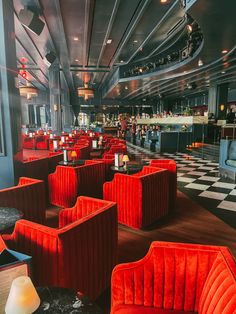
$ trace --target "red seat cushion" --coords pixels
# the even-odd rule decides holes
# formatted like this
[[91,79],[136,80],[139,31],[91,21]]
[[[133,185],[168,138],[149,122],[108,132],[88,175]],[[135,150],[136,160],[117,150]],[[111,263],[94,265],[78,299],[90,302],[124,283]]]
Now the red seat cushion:
[[119,305],[114,308],[113,309],[112,314],[139,314],[137,313],[146,314],[188,314],[192,314],[197,312],[191,312],[175,310],[169,310],[159,309],[155,307],[149,307],[134,305]]

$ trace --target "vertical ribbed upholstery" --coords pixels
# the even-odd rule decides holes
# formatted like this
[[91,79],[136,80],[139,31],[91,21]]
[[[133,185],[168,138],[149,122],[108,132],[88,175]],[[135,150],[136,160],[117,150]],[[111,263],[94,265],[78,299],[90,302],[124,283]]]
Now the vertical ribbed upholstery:
[[48,176],[49,199],[50,203],[57,206],[65,207],[69,207],[74,205],[78,194],[78,183],[77,172],[79,167],[71,167],[57,166],[56,171]]
[[112,201],[117,202],[118,210],[118,221],[131,227],[136,228],[141,228],[150,224],[159,218],[166,215],[168,212],[168,190],[169,192],[168,183],[168,174],[167,170],[159,169],[148,167],[144,167],[141,172],[133,175],[115,174],[114,179],[110,182],[106,182],[103,187],[103,198]]
[[0,206],[5,207],[11,207],[15,208],[19,210],[24,213],[24,218],[34,222],[44,223],[45,219],[46,206],[45,197],[45,187],[43,181],[29,178],[21,177],[18,185],[13,187],[0,190]]
[[19,172],[21,176],[42,180],[46,183],[45,184],[47,183],[48,171],[48,158],[36,158],[38,159],[33,158],[29,158],[29,161],[26,161],[19,163],[20,171],[21,172]]
[[127,313],[132,313],[132,309],[137,309],[138,305],[142,314],[142,307],[153,307],[159,309],[178,311],[179,310],[193,312],[199,311],[200,314],[232,314],[236,312],[235,289],[236,282],[235,275],[232,271],[232,267],[236,268],[234,260],[229,268],[228,261],[230,257],[225,258],[222,252],[227,249],[218,247],[198,245],[158,242],[153,242],[146,256],[142,259],[136,262],[116,266],[112,275],[112,309],[111,313],[116,313],[116,307],[122,305],[127,305]]
[[114,166],[115,158],[114,160],[114,155],[112,155],[108,154],[110,155],[106,156],[101,159],[92,159],[95,161],[102,161],[104,163],[105,171],[105,181],[110,181],[113,179],[113,175],[114,176],[112,171],[111,170],[111,166]]
[[41,136],[36,136],[35,141],[35,148],[39,150],[41,149],[44,150],[48,150],[49,146],[48,143],[49,145],[49,136],[47,135],[39,135]]
[[[221,253],[219,253],[212,267],[207,279],[200,299],[199,306],[199,314],[212,314],[216,313],[225,314],[231,314],[236,313],[236,264],[229,264],[227,258]],[[232,261],[232,256],[228,255],[228,259]]]
[[[117,242],[118,238],[117,215],[116,204],[107,202],[105,207],[104,205],[86,216],[60,229],[55,229],[23,220],[17,221],[14,231],[11,235],[4,235],[3,237],[8,247],[32,256],[34,284],[40,286],[55,286],[64,287],[80,291],[89,296],[92,300],[96,298],[106,289],[110,282],[111,272],[117,261]],[[86,204],[85,198],[82,204]]]
[[102,198],[102,188],[105,181],[105,167],[103,162],[99,161],[86,161],[84,166],[72,167],[57,166],[56,171],[48,176],[49,194],[50,203],[58,206],[65,207],[70,207],[74,205],[76,201],[78,195],[82,195],[95,197]]
[[34,149],[35,147],[35,138],[31,138],[27,135],[22,135],[22,145],[23,149]]
[[167,169],[169,173],[169,177],[170,181],[169,186],[169,210],[171,211],[175,208],[177,193],[177,168],[176,163],[174,160],[166,159],[161,159],[157,160],[151,160],[150,162],[150,166],[160,168]]

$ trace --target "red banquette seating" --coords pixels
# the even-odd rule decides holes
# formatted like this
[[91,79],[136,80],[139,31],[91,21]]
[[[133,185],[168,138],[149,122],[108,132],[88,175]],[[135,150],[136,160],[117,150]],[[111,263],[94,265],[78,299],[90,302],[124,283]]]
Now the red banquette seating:
[[192,244],[185,244],[162,242],[153,242],[146,256],[139,261],[116,266],[112,275],[112,305],[111,314],[147,314],[151,313],[170,314],[183,314],[187,313],[212,314],[231,314],[236,313],[236,262],[227,247],[208,246]]

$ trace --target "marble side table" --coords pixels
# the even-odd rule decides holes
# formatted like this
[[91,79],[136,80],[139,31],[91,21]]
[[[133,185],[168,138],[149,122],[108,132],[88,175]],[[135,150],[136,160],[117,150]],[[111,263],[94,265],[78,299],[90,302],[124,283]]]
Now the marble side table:
[[64,288],[56,287],[37,287],[37,291],[41,301],[40,307],[33,313],[36,314],[77,314],[81,313],[92,314],[104,314],[98,306],[89,300],[89,298],[79,293],[77,293],[72,290]]
[[23,213],[20,211],[14,208],[6,207],[0,207],[0,233],[4,233],[9,231],[15,225],[16,221],[20,220],[23,216]]

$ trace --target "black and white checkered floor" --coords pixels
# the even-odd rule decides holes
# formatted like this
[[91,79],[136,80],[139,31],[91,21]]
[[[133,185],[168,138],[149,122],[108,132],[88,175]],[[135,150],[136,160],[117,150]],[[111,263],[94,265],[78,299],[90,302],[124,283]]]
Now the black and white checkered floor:
[[189,196],[189,197],[236,229],[236,184],[233,183],[224,178],[220,178],[218,163],[195,157],[185,153],[179,153],[173,154],[165,153],[161,155],[157,153],[153,153],[146,149],[128,143],[128,149],[130,154],[134,156],[136,160],[145,160],[147,161],[151,159],[173,159],[177,162],[178,174],[178,189]]

